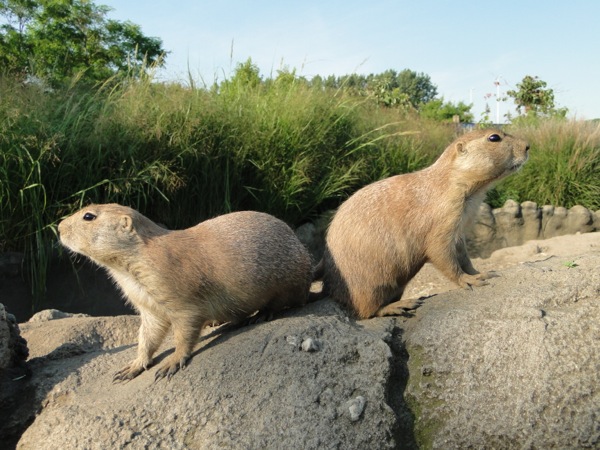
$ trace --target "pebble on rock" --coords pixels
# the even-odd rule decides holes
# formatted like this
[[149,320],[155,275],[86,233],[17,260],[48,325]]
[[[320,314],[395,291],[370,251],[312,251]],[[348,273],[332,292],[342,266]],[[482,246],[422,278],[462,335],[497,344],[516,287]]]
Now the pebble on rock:
[[306,352],[314,352],[319,350],[320,346],[318,341],[311,338],[308,338],[303,341],[301,345],[301,349]]
[[366,403],[366,399],[362,396],[357,396],[357,397],[347,402],[346,405],[348,409],[351,421],[355,422],[359,420],[364,410]]

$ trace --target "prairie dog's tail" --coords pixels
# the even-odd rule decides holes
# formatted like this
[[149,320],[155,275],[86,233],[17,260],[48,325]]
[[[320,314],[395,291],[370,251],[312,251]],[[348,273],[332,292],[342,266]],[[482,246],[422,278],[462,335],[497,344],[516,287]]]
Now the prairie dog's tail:
[[313,285],[309,294],[308,303],[311,303],[322,299],[326,297],[327,293],[324,287],[323,283],[319,283],[321,288],[318,290],[316,289],[315,282],[322,280],[324,275],[324,262],[322,258],[319,263],[315,267],[313,270],[313,275],[312,277]]

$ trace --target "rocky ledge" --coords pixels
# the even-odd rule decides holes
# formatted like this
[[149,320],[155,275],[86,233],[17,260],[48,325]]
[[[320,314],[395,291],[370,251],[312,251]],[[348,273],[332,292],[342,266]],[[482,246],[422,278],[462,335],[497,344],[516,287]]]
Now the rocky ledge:
[[[153,368],[127,384],[112,384],[112,374],[134,356],[138,317],[72,317],[21,324],[21,334],[29,341],[31,377],[2,379],[1,393],[9,384],[19,400],[12,411],[2,410],[0,440],[21,449],[132,448],[245,448],[320,448],[599,448],[600,436],[600,232],[529,242],[526,246],[496,251],[490,259],[473,261],[476,267],[497,268],[499,276],[483,287],[470,290],[450,289],[431,282],[432,268],[426,267],[412,283],[411,292],[439,294],[425,298],[412,316],[355,321],[328,299],[280,315],[274,320],[220,334],[218,329],[201,339],[187,368],[168,381],[154,382]],[[159,360],[172,350],[168,342],[159,353]],[[7,414],[21,421],[7,428]]]

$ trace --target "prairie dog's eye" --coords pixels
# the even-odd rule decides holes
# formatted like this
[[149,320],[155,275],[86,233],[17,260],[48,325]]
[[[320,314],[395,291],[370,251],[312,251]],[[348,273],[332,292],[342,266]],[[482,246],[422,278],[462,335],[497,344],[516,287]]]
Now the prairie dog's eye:
[[88,212],[84,214],[83,219],[83,220],[88,221],[92,221],[96,219],[97,217],[95,214]]
[[488,137],[488,141],[493,142],[499,142],[503,139],[497,134],[493,134]]

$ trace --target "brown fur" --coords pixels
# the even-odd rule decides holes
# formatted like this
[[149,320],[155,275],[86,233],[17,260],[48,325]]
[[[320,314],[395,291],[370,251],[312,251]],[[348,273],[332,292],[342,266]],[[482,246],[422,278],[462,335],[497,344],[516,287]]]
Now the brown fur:
[[[498,130],[477,130],[461,136],[448,146],[436,162],[424,170],[383,179],[359,190],[340,206],[328,229],[322,268],[324,272],[324,291],[340,302],[349,306],[359,318],[400,314],[408,303],[400,300],[406,285],[428,260],[449,279],[464,287],[483,285],[489,274],[481,274],[473,268],[465,247],[464,230],[474,218],[488,188],[496,181],[516,171],[527,160],[529,145],[523,141]],[[496,135],[502,140],[495,142],[488,140],[491,135]]]
[[281,221],[267,214],[248,211],[223,215],[184,230],[170,231],[162,228],[135,210],[118,204],[89,205],[62,221],[58,227],[62,243],[72,251],[83,254],[107,269],[130,303],[140,312],[141,322],[137,359],[115,374],[115,382],[132,379],[151,365],[153,356],[169,329],[173,329],[176,350],[158,368],[156,378],[171,376],[186,363],[202,328],[213,321],[239,323],[258,310],[265,313],[306,304],[310,287],[311,267],[309,254],[290,228]]

